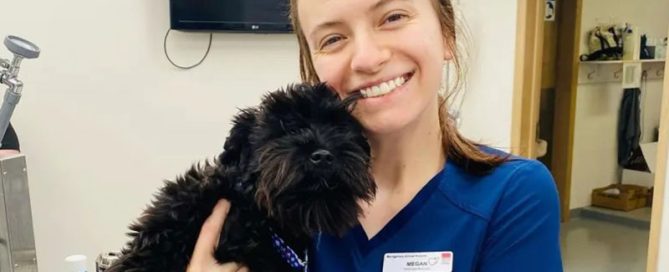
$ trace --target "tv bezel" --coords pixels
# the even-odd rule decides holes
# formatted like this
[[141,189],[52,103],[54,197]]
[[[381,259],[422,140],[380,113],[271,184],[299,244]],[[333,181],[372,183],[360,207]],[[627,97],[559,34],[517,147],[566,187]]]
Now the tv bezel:
[[192,22],[184,22],[175,17],[175,11],[173,4],[175,0],[170,0],[170,27],[172,30],[206,32],[220,32],[243,33],[293,33],[292,25],[289,23],[284,24],[280,23],[269,23],[247,22],[206,22],[200,21]]

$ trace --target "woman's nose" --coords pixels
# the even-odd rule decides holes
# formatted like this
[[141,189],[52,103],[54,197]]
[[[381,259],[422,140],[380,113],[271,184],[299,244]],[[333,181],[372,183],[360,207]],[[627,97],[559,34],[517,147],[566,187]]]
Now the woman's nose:
[[351,69],[354,71],[369,74],[373,74],[379,72],[383,66],[390,58],[391,53],[389,49],[380,41],[372,35],[359,35],[355,41],[355,51],[353,54],[351,62]]

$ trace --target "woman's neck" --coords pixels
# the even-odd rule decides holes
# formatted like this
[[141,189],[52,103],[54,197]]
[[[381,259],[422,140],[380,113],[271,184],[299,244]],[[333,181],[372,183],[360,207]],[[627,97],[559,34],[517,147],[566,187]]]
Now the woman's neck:
[[422,187],[430,178],[443,168],[445,161],[445,153],[442,147],[442,135],[439,123],[438,107],[435,102],[434,107],[430,107],[424,111],[417,121],[408,125],[400,131],[390,134],[369,136],[372,152],[372,173],[380,190],[387,191],[415,191],[417,185]]

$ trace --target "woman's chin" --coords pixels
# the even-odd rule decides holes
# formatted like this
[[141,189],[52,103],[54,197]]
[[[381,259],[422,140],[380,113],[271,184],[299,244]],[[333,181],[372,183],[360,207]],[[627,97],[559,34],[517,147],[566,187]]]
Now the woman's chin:
[[408,122],[405,119],[406,116],[387,114],[377,114],[373,116],[366,116],[359,119],[362,125],[369,136],[378,135],[386,135],[396,133],[400,131],[405,128]]

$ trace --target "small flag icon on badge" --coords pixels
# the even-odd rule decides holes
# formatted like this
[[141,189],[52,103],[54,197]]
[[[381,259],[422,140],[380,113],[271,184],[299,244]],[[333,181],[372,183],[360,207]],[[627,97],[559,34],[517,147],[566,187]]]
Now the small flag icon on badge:
[[452,262],[452,252],[443,252],[441,255],[442,260],[441,263],[445,265],[450,265]]

